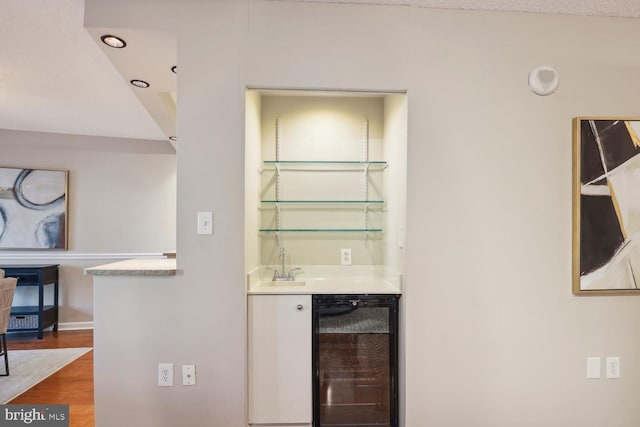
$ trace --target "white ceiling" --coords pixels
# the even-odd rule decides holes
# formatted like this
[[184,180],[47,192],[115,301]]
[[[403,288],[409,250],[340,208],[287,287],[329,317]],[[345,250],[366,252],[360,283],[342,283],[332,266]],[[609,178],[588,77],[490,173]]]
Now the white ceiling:
[[1,0],[0,5],[2,21],[0,32],[0,129],[5,129],[118,137],[166,140],[166,136],[139,101],[134,93],[83,26],[84,18],[84,0]]
[[524,12],[581,15],[629,17],[640,17],[640,0],[635,0],[293,0],[311,2],[335,3],[383,4],[390,5],[410,5],[429,8],[483,10],[511,11]]
[[[99,43],[99,37],[109,29],[84,28],[84,0],[0,0],[0,7],[0,113],[0,129],[159,140],[166,141],[175,131],[175,76],[169,70],[176,60],[176,41],[173,35],[133,30],[121,30],[119,34],[127,40],[128,46],[124,49],[110,49]],[[497,10],[588,15],[640,17],[640,0],[297,0],[319,2],[412,5],[422,7]],[[133,78],[148,80],[153,86],[144,90],[134,88],[127,82]]]

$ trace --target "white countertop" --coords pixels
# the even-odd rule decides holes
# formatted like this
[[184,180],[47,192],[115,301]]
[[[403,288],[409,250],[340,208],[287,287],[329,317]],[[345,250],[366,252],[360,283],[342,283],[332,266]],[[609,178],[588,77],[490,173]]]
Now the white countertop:
[[160,258],[158,259],[133,259],[87,268],[84,270],[85,274],[100,276],[171,276],[176,274],[176,258]]
[[281,281],[272,281],[270,275],[272,266],[262,266],[255,269],[247,275],[247,294],[253,295],[262,294],[401,294],[401,274],[391,271],[381,266],[351,266],[347,267],[335,266],[301,266],[302,270],[293,282]]

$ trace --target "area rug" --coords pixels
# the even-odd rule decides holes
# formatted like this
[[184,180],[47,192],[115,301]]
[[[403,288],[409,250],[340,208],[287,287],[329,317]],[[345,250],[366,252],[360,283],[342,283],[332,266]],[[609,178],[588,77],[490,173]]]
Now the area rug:
[[[0,404],[5,404],[35,385],[78,358],[93,349],[91,348],[65,348],[61,349],[21,350],[9,350],[9,360],[10,376],[0,376]],[[4,360],[2,357],[0,369],[4,373]]]

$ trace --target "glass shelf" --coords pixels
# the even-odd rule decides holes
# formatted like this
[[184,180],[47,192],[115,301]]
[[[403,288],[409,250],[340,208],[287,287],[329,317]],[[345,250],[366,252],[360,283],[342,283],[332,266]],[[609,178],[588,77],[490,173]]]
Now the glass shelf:
[[261,228],[259,232],[267,232],[271,233],[284,232],[296,232],[303,233],[308,232],[312,233],[321,232],[335,232],[339,233],[358,232],[381,232],[384,230],[377,228],[339,228],[323,229],[301,228],[288,229],[284,228],[275,228],[277,229],[269,228]]
[[330,161],[312,160],[308,161],[304,160],[264,160],[263,163],[266,168],[294,169],[317,170],[337,169],[342,170],[354,169],[363,170],[366,166],[371,170],[381,170],[387,167],[387,161]]
[[350,205],[363,205],[367,204],[380,205],[384,204],[384,200],[368,200],[370,201],[362,200],[261,200],[261,203],[270,204],[322,204],[333,205],[331,204],[339,205],[343,204]]

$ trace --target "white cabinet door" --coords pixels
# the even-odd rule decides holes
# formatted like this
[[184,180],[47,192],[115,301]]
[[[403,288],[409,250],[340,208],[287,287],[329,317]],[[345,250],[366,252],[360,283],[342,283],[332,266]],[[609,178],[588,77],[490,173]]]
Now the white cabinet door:
[[249,357],[249,424],[272,423],[310,423],[312,419],[312,356],[311,295],[248,295]]

